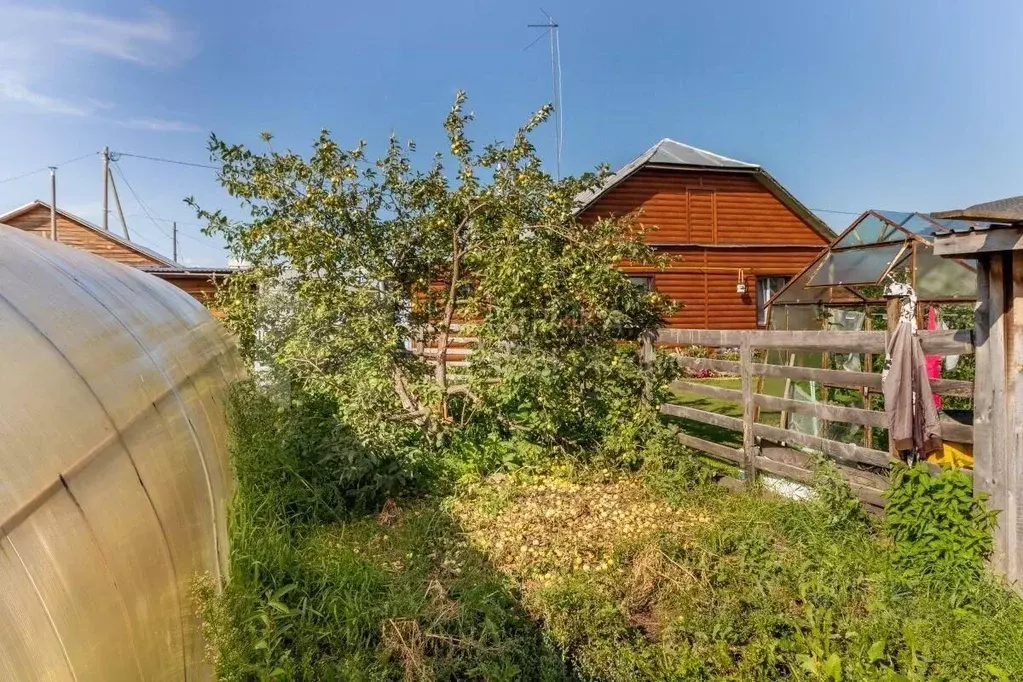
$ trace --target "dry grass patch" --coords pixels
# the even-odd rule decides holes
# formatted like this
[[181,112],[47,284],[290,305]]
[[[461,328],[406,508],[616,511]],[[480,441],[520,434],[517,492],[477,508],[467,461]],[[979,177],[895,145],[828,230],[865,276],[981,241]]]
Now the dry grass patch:
[[638,477],[622,477],[614,480],[581,484],[555,476],[517,481],[503,476],[476,486],[453,502],[453,511],[477,548],[485,552],[499,569],[531,583],[548,584],[562,577],[583,573],[627,575],[637,567],[624,565],[616,557],[623,549],[644,547],[664,535],[687,536],[695,526],[708,523],[710,517],[698,510],[673,508],[663,500],[651,495]]

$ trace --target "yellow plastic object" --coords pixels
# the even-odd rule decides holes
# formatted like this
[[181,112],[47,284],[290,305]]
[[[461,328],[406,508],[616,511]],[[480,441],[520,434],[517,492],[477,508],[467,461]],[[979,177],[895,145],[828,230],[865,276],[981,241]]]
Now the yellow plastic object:
[[940,455],[932,454],[927,460],[943,465],[951,466],[957,468],[973,468],[973,452],[971,444],[949,442],[945,441],[943,445],[943,449]]
[[0,680],[196,680],[210,677],[188,584],[196,573],[224,574],[227,558],[226,507],[230,486],[223,403],[226,386],[244,372],[228,334],[199,303],[177,288],[148,274],[12,228],[0,226]]

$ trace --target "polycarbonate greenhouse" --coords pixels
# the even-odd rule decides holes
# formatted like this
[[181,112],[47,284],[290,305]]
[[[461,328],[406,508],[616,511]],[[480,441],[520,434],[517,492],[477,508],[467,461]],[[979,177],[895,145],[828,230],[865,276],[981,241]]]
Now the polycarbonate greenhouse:
[[176,287],[137,270],[10,228],[0,226],[0,669],[2,680],[195,680],[209,677],[189,584],[198,573],[221,577],[227,565],[227,502],[230,483],[223,404],[226,386],[243,372],[230,339],[206,309]]

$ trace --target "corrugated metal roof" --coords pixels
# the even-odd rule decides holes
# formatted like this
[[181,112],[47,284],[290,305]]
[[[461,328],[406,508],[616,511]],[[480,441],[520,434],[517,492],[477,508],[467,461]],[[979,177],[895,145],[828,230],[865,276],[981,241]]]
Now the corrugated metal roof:
[[609,176],[601,186],[590,191],[580,193],[576,198],[581,210],[645,165],[652,164],[690,168],[714,168],[721,169],[756,170],[759,166],[720,155],[676,141],[669,138],[664,138],[640,155]]
[[971,220],[989,222],[1023,222],[1023,195],[973,205],[963,209],[936,212],[932,214],[934,217],[941,218]]
[[650,165],[682,169],[702,169],[751,173],[777,197],[805,220],[816,231],[829,240],[834,237],[834,232],[817,216],[800,202],[759,165],[738,160],[685,144],[669,138],[664,138],[610,176],[600,187],[579,194],[576,198],[577,205],[576,214],[581,213],[598,199],[643,167]]

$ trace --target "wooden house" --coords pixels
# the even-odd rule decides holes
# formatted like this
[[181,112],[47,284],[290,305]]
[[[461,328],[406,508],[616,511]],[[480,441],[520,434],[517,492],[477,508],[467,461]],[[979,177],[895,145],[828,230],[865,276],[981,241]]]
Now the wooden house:
[[[57,241],[150,273],[173,284],[205,304],[215,291],[217,280],[230,275],[234,271],[229,268],[195,268],[182,265],[147,248],[95,225],[73,214],[58,208],[56,212],[57,232]],[[0,223],[32,233],[49,240],[51,231],[51,209],[48,203],[37,200],[0,215]]]
[[836,235],[826,225],[759,165],[733,159],[665,138],[612,175],[599,190],[580,196],[579,216],[584,220],[611,215],[638,214],[638,222],[651,229],[646,240],[659,251],[676,257],[673,265],[665,270],[632,266],[626,269],[637,285],[648,287],[679,301],[683,307],[667,322],[671,327],[698,329],[751,329],[766,325],[766,302],[792,277],[818,256]]

